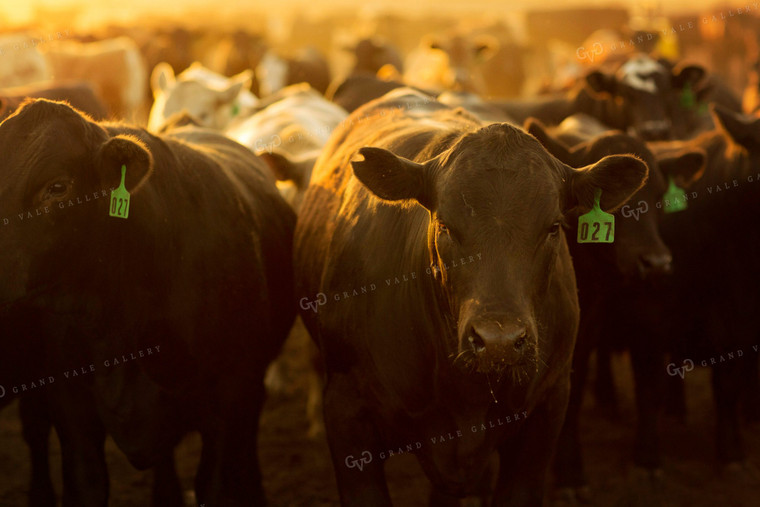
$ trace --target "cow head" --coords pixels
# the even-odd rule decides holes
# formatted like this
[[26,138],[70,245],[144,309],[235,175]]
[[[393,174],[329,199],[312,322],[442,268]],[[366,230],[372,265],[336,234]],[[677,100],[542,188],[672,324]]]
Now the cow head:
[[[760,117],[753,115],[748,115],[735,112],[713,103],[710,107],[713,120],[721,131],[734,142],[747,150],[751,157],[760,157]],[[760,161],[752,159],[756,167],[760,165]]]
[[[121,179],[121,165],[127,165],[125,185],[133,196],[153,171],[153,157],[144,144],[136,138],[123,135],[112,136],[102,127],[66,104],[39,99],[26,101],[15,113],[0,124],[0,150],[5,154],[0,164],[0,218],[3,222],[0,244],[0,303],[10,303],[35,294],[77,272],[79,276],[90,271],[86,264],[76,268],[62,261],[87,263],[81,252],[97,249],[97,239],[90,237],[94,220],[108,220],[110,189],[118,187]],[[88,250],[83,244],[93,244]],[[98,207],[95,215],[92,207]]]
[[618,127],[627,127],[631,132],[645,140],[663,140],[671,138],[671,119],[672,103],[675,94],[679,94],[687,86],[693,86],[704,76],[704,68],[694,65],[688,65],[671,70],[659,62],[644,54],[638,54],[622,65],[615,74],[608,74],[600,70],[590,72],[586,77],[586,83],[594,93],[609,97],[613,97],[620,108],[617,113],[620,117]]
[[[253,76],[252,71],[245,71],[230,78],[224,78],[196,65],[192,66],[175,79],[173,68],[168,63],[160,63],[155,67],[151,76],[151,82],[154,98],[154,102],[149,115],[148,127],[152,132],[157,132],[165,120],[174,114],[184,110],[199,120],[200,124],[208,128],[222,129],[228,125],[236,114],[236,109],[241,107],[236,101],[244,90],[250,90]],[[189,70],[191,75],[185,75]]]
[[[660,237],[658,224],[662,211],[654,205],[661,200],[667,188],[667,178],[672,177],[681,188],[685,188],[703,172],[706,155],[702,150],[683,149],[658,162],[644,141],[614,130],[570,147],[550,134],[538,120],[530,119],[526,122],[525,129],[539,140],[549,152],[572,167],[583,167],[601,160],[606,156],[618,154],[633,154],[647,164],[649,176],[646,182],[615,215],[615,240],[613,244],[582,245],[583,255],[575,257],[576,266],[580,263],[589,270],[599,273],[599,268],[605,265],[627,279],[646,279],[671,273],[671,253]],[[577,215],[569,221],[572,238],[577,234]]]
[[484,35],[474,38],[458,35],[447,38],[427,37],[422,44],[434,51],[441,51],[446,55],[448,63],[447,74],[445,78],[447,88],[453,90],[477,93],[481,93],[486,89],[482,79],[480,66],[494,56],[499,48],[499,43],[496,38]]
[[428,210],[427,249],[441,305],[457,338],[458,362],[476,371],[500,373],[508,369],[518,377],[537,368],[539,335],[547,319],[547,300],[550,286],[575,287],[563,231],[569,213],[578,208],[590,209],[596,187],[603,190],[601,206],[605,209],[616,209],[646,180],[647,168],[640,160],[629,156],[608,157],[591,166],[576,171],[548,154],[536,140],[510,124],[493,124],[462,137],[440,155],[421,163],[406,159],[383,149],[367,147],[360,150],[365,160],[353,162],[355,176],[376,196],[389,201],[415,201]]

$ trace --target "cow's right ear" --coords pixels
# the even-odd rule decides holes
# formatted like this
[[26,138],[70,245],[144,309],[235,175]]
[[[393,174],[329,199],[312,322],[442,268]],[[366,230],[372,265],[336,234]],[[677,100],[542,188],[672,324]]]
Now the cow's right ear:
[[176,83],[174,71],[170,64],[165,62],[161,62],[156,65],[151,74],[151,88],[153,92],[154,98],[156,98],[163,93],[165,93]]
[[642,187],[648,176],[648,167],[643,161],[633,155],[611,155],[603,158],[596,163],[576,170],[570,168],[568,210],[577,206],[587,211],[593,206],[596,189],[601,189],[600,207],[605,211],[612,212],[621,206],[637,191]]
[[551,135],[543,124],[536,118],[530,117],[525,121],[524,130],[535,137],[544,147],[548,152],[561,161],[574,167],[574,157],[570,148],[561,141]]
[[701,149],[684,149],[686,150],[668,154],[662,157],[658,157],[658,164],[662,173],[667,176],[672,178],[675,184],[681,188],[687,188],[695,181],[702,177],[704,172],[707,158],[706,152]]
[[585,78],[588,85],[592,91],[598,94],[604,94],[615,95],[617,91],[617,81],[615,76],[611,74],[608,74],[599,70],[595,70],[588,73]]
[[431,189],[426,175],[427,169],[425,165],[396,155],[385,149],[373,147],[364,147],[359,150],[359,154],[363,156],[364,160],[351,162],[355,176],[375,195],[380,198],[389,201],[416,200],[426,208],[430,209],[432,201],[431,196]]
[[133,193],[147,180],[153,170],[154,160],[147,146],[141,141],[135,137],[127,135],[118,135],[109,139],[101,145],[98,155],[99,167],[103,184],[109,188],[117,188],[121,180],[121,166],[126,165],[125,186],[128,192]]

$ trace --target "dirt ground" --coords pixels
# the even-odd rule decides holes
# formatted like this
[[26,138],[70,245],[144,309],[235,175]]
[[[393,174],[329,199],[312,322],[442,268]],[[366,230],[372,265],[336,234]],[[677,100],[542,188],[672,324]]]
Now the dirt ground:
[[[582,426],[588,473],[594,490],[594,504],[601,506],[760,506],[760,474],[745,474],[739,477],[722,474],[714,461],[712,429],[714,420],[709,370],[697,368],[686,375],[688,418],[686,425],[665,418],[660,428],[664,461],[664,479],[655,486],[630,466],[635,417],[633,402],[632,377],[626,356],[614,357],[613,366],[620,395],[621,417],[619,421],[611,421],[597,413],[589,396],[584,408]],[[284,392],[269,397],[263,414],[260,437],[260,455],[264,484],[271,506],[325,506],[338,504],[338,497],[327,445],[323,436],[313,440],[307,439],[307,423],[305,414],[307,357],[305,343],[309,339],[299,321],[285,347],[283,358],[287,373]],[[26,447],[22,441],[17,403],[0,413],[0,507],[25,506],[29,467]],[[107,457],[111,479],[111,505],[115,507],[148,506],[151,474],[134,470],[110,440],[107,444]],[[387,465],[387,475],[395,505],[404,506],[426,505],[428,484],[412,455],[393,458]],[[194,435],[187,438],[175,453],[184,488],[189,492],[200,453],[200,439]],[[746,428],[745,437],[751,464],[760,467],[760,426]],[[56,439],[53,435],[51,466],[56,488],[60,495],[60,453]],[[188,492],[188,506],[193,499]]]

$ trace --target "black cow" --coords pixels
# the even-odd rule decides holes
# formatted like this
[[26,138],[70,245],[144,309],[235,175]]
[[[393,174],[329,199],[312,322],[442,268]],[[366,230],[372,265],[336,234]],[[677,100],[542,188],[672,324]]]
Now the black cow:
[[[680,188],[686,188],[703,172],[706,155],[703,151],[686,147],[660,160],[656,160],[644,141],[617,131],[609,131],[569,147],[558,138],[577,141],[585,137],[585,133],[598,131],[600,127],[592,119],[571,117],[550,134],[538,120],[529,120],[524,129],[539,139],[549,152],[572,167],[582,167],[596,162],[605,156],[617,154],[632,154],[642,159],[649,168],[649,179],[615,215],[615,242],[608,245],[581,244],[570,240],[569,248],[576,273],[581,311],[581,318],[573,360],[571,394],[564,426],[560,437],[555,464],[558,487],[562,496],[568,497],[579,496],[583,499],[587,493],[578,430],[579,417],[591,353],[599,344],[610,340],[599,332],[605,316],[612,311],[610,302],[629,292],[647,297],[651,281],[671,273],[671,253],[660,237],[658,223],[663,209],[656,209],[654,203],[661,201],[668,187],[667,178],[672,178]],[[577,219],[570,219],[570,238],[577,236]]]
[[382,96],[390,91],[404,86],[402,82],[391,80],[384,80],[377,77],[374,73],[363,72],[359,72],[349,76],[342,80],[333,82],[325,94],[326,98],[339,105],[349,112],[353,112],[361,106],[369,102]]
[[[267,167],[247,149],[211,131],[184,126],[157,138],[144,130],[117,124],[97,124],[63,103],[40,100],[28,102],[0,125],[0,149],[5,155],[1,164],[0,200],[4,227],[0,249],[0,306],[31,309],[41,315],[42,349],[46,371],[59,372],[82,367],[91,371],[75,380],[58,378],[47,395],[51,418],[61,441],[64,464],[64,505],[103,505],[107,498],[107,479],[102,443],[107,431],[134,466],[142,469],[162,463],[185,432],[199,429],[203,439],[203,452],[195,486],[198,501],[216,505],[247,505],[264,502],[255,442],[264,393],[262,380],[266,366],[278,352],[294,319],[290,253],[295,216],[278,193]],[[132,194],[127,219],[109,216],[125,203],[110,204],[106,189],[118,187],[121,166],[126,166],[125,188]]]
[[488,495],[493,474],[499,474],[493,494],[494,504],[535,505],[542,503],[546,471],[561,426],[568,397],[571,358],[578,317],[576,285],[562,225],[574,209],[591,207],[595,187],[603,189],[602,208],[615,209],[640,187],[647,175],[646,165],[631,156],[614,156],[577,171],[550,156],[535,139],[509,124],[484,125],[462,110],[454,110],[410,89],[400,89],[357,110],[333,134],[317,164],[299,216],[295,238],[296,293],[301,299],[302,319],[323,353],[327,374],[324,405],[326,430],[343,505],[387,505],[390,501],[382,466],[388,450],[414,453],[434,487],[434,503],[453,496]]
[[679,93],[688,84],[692,86],[704,76],[704,69],[695,65],[685,65],[678,68],[676,75],[661,63],[640,53],[628,60],[612,75],[597,69],[592,71],[568,93],[557,96],[541,97],[527,100],[505,101],[493,103],[509,116],[522,123],[529,117],[537,118],[544,124],[555,125],[574,113],[584,113],[594,117],[612,128],[633,133],[646,140],[660,140],[672,138],[671,107],[674,93]]
[[77,109],[88,114],[95,120],[105,120],[108,115],[108,110],[102,99],[97,94],[90,84],[83,82],[69,82],[71,83],[39,84],[4,89],[0,93],[0,121],[8,117],[28,98],[43,98],[52,100],[65,101]]
[[[631,300],[622,297],[617,302],[638,316],[627,322],[618,320],[614,327],[630,346],[636,384],[636,393],[639,416],[635,463],[653,472],[661,463],[657,434],[658,411],[662,401],[662,387],[669,375],[688,375],[687,371],[696,366],[712,366],[712,380],[717,413],[716,446],[718,460],[730,469],[741,470],[746,454],[742,443],[739,412],[741,400],[756,402],[758,379],[757,363],[758,323],[756,312],[759,305],[757,286],[760,279],[760,244],[748,218],[760,214],[758,171],[760,165],[760,119],[746,117],[711,105],[713,120],[718,127],[689,141],[690,146],[703,149],[708,155],[704,176],[689,189],[688,210],[663,216],[661,227],[662,237],[671,248],[676,266],[671,282],[661,297]],[[670,154],[674,148],[672,142],[650,144],[657,157]],[[665,356],[669,352],[687,364],[668,362]],[[706,259],[719,269],[705,269]],[[757,413],[756,405],[745,407],[753,411]]]

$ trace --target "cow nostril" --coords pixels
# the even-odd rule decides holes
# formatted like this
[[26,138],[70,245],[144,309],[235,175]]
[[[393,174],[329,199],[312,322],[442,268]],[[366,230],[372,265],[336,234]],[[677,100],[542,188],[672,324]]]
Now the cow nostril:
[[473,332],[473,334],[469,336],[468,341],[469,341],[474,352],[479,354],[485,351],[485,344],[482,338],[477,333]]
[[671,272],[672,266],[672,258],[668,255],[644,255],[639,260],[640,271],[644,274],[657,273],[666,274]]

